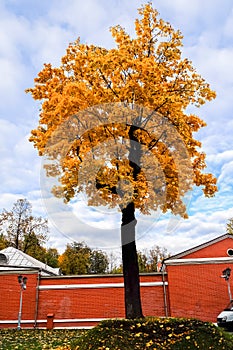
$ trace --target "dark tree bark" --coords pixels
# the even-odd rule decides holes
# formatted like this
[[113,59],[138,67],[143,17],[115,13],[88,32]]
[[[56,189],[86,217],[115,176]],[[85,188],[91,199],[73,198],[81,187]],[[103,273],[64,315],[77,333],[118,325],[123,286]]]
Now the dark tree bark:
[[[135,208],[133,200],[132,202],[128,203],[126,207],[121,209],[122,215],[121,233],[122,253],[123,270],[124,278],[125,300],[125,308],[126,318],[134,319],[143,317],[140,293],[140,285],[139,270],[135,238],[135,227],[137,222],[135,216]],[[136,181],[136,179],[141,170],[141,159],[142,153],[141,146],[136,137],[134,132],[139,128],[131,124],[129,132],[130,145],[129,158],[130,165],[133,170],[133,176]],[[137,195],[136,190],[135,188],[135,194]]]
[[140,284],[138,263],[136,247],[135,240],[135,229],[136,221],[134,213],[135,211],[133,202],[130,202],[122,211],[121,237],[122,249],[122,256],[123,268],[124,280],[125,302],[125,310],[126,318],[130,319],[141,318],[143,317],[141,304],[140,291]]
[[[128,203],[125,207],[120,207],[122,215],[121,233],[122,257],[124,281],[125,301],[125,310],[126,318],[130,319],[143,318],[140,293],[140,284],[138,260],[136,248],[135,235],[135,228],[137,221],[135,217],[135,205],[132,197],[132,201]],[[141,171],[141,162],[142,152],[141,145],[137,138],[136,133],[140,126],[130,125],[129,132],[130,147],[129,148],[129,163],[133,172],[133,177],[136,181],[138,175]],[[124,196],[124,192],[120,189],[115,187],[110,187],[106,184],[102,184],[96,179],[96,189],[106,188],[112,193]],[[134,187],[134,196],[137,196],[137,189]]]

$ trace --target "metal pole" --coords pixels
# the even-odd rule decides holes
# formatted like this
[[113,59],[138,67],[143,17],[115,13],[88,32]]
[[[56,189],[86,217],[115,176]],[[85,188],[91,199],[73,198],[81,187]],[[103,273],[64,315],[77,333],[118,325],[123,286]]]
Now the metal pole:
[[162,274],[163,290],[164,302],[165,316],[168,317],[168,306],[167,302],[166,287],[165,282],[164,269],[164,265],[162,265],[162,272],[161,270]]
[[20,292],[20,304],[19,308],[18,321],[18,325],[17,329],[20,330],[21,328],[21,321],[22,311],[22,307],[23,291],[23,285],[21,285]]

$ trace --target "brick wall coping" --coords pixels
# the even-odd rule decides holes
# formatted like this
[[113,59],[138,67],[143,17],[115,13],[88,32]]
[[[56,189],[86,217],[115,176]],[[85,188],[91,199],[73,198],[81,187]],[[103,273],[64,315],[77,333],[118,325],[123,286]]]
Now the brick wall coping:
[[[82,322],[99,322],[108,319],[112,319],[110,318],[77,318],[75,319],[54,319],[54,322],[58,323],[71,322],[69,323]],[[0,323],[3,324],[17,324],[18,320],[0,320]],[[20,321],[22,322],[20,323],[27,324],[33,323],[36,321],[33,319],[24,319]],[[46,323],[47,321],[47,319],[37,319],[36,323]],[[116,319],[115,317],[114,319]]]
[[184,265],[209,264],[219,264],[233,263],[233,258],[231,257],[216,257],[212,258],[196,258],[180,259],[176,259],[166,260],[164,263],[169,266],[170,265]]
[[[109,274],[105,273],[107,274],[99,274],[81,275],[69,275],[51,276],[41,276],[41,279],[68,279],[75,278],[73,279],[81,278],[79,279],[86,278],[100,278],[98,277],[105,278],[117,278],[122,277],[123,279],[123,274]],[[161,276],[162,274],[167,275],[167,274],[165,271],[164,273],[160,272],[153,272],[149,273],[140,273],[140,276]]]
[[[41,275],[40,278],[41,280],[52,279],[75,279],[80,278],[78,279],[87,278],[98,278],[102,277],[107,278],[117,278],[122,277],[123,279],[123,274],[92,274],[90,275],[69,275],[49,276],[45,276]],[[1,270],[1,264],[0,266],[0,275],[19,274],[33,274],[41,272],[41,268],[29,267],[16,267],[16,266],[10,270]],[[162,272],[164,273],[158,272],[153,272],[149,273],[140,273],[140,277],[147,276],[156,276],[167,275],[167,272]]]
[[[74,319],[53,319],[54,325],[53,329],[90,329],[94,327],[94,325],[87,325],[89,324],[98,323],[102,321],[108,319],[112,319],[110,318],[78,318]],[[25,320],[21,320],[21,324],[24,325],[22,329],[33,329],[35,328],[35,320],[33,319],[27,319]],[[0,320],[0,325],[5,325],[12,328],[17,327],[18,321],[17,319],[13,320]],[[36,328],[42,329],[46,329],[47,319],[37,319],[36,322],[37,325]],[[71,325],[69,326],[65,325],[67,324]],[[39,323],[41,325],[38,327]]]
[[[55,285],[41,285],[39,286],[39,290],[43,290],[60,289],[70,289],[97,288],[122,288],[124,287],[124,283],[96,283],[94,284],[63,284]],[[146,287],[159,286],[168,285],[168,283],[166,282],[141,282],[140,285],[142,287]]]

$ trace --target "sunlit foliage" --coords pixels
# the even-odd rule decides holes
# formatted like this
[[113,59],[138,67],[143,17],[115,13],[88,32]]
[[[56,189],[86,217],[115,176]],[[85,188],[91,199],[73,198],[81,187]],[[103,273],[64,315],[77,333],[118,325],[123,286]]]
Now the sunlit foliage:
[[[136,37],[131,37],[120,25],[110,28],[116,43],[116,48],[109,49],[81,43],[79,39],[69,45],[60,67],[54,69],[50,64],[46,64],[35,80],[35,87],[26,90],[32,94],[33,98],[42,102],[38,129],[33,130],[30,139],[38,150],[40,155],[46,155],[55,162],[46,169],[51,176],[59,176],[61,187],[53,191],[55,195],[64,197],[68,201],[79,192],[85,190],[89,198],[89,204],[96,205],[125,206],[132,199],[136,208],[146,213],[161,207],[164,212],[168,210],[186,217],[187,213],[181,198],[195,184],[202,187],[206,196],[212,196],[216,191],[216,179],[210,174],[204,174],[205,162],[205,154],[199,150],[200,142],[194,139],[193,133],[205,126],[205,122],[195,115],[188,115],[185,111],[190,104],[200,106],[215,97],[215,93],[193,67],[190,61],[181,55],[182,35],[159,17],[158,13],[149,2],[139,9],[139,17],[135,22]],[[121,155],[122,148],[118,148],[118,155],[113,159],[107,159],[105,141],[111,138],[119,143],[129,139],[138,142],[158,160],[165,180],[165,187],[160,175],[156,176],[156,165],[144,164],[145,169],[151,166],[155,175],[153,185],[150,184],[142,170],[136,172],[125,150],[132,146],[129,141]],[[84,168],[84,158],[89,157],[88,165],[83,171],[90,174],[96,157],[91,151],[100,143],[106,160],[94,178],[89,177],[87,184],[85,176],[79,176],[80,167]],[[172,149],[177,141],[177,134],[183,142],[190,161],[191,173],[182,165],[182,155],[179,161],[179,170],[173,158],[174,153]],[[102,118],[101,124],[93,128],[92,113],[78,114],[91,107],[105,104],[114,104],[114,110],[107,116],[98,115],[93,118]],[[121,104],[120,115],[117,124],[112,115],[119,103],[132,107],[130,111],[132,115],[130,123],[127,122],[128,115],[123,114]],[[163,132],[161,124],[165,120],[177,132],[169,138],[170,145],[166,145],[166,137]],[[74,142],[66,154],[62,154],[67,142],[67,130],[71,133]],[[59,142],[51,143],[51,138],[57,138],[56,132],[66,122],[64,135],[60,135]],[[101,195],[96,197],[96,184]],[[140,115],[137,108],[132,106],[142,106]],[[143,156],[138,154],[138,160],[140,164]],[[166,199],[162,194],[166,187]],[[77,116],[69,123],[71,116]],[[71,132],[75,129],[75,137]],[[132,130],[132,124],[137,126]]]

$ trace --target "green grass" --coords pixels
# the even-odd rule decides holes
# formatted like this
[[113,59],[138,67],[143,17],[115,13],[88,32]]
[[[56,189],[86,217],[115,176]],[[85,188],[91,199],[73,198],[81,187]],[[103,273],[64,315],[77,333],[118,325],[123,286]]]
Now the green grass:
[[145,318],[147,319],[129,320],[122,319],[118,320],[107,320],[102,322],[97,326],[89,330],[53,330],[49,331],[45,330],[0,330],[0,350],[11,350],[16,349],[21,350],[40,350],[44,349],[83,350],[133,350],[138,349],[143,350],[192,350],[196,349],[203,350],[233,350],[233,336],[210,323],[201,321],[194,319],[183,319],[167,318],[163,319],[155,318]]
[[62,346],[62,347],[67,346],[68,349],[73,349],[78,337],[84,332],[79,330],[26,330],[22,329],[19,331],[15,329],[5,329],[0,331],[0,350],[34,350],[55,349]]

